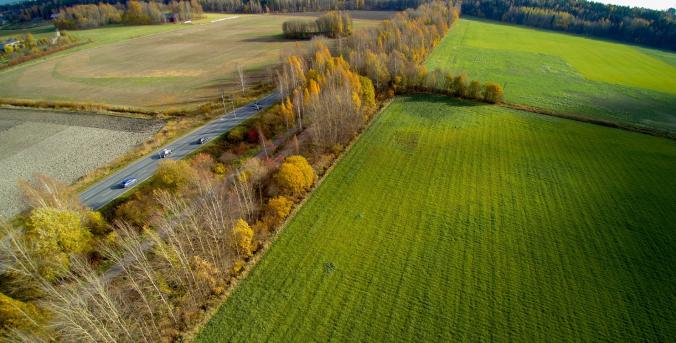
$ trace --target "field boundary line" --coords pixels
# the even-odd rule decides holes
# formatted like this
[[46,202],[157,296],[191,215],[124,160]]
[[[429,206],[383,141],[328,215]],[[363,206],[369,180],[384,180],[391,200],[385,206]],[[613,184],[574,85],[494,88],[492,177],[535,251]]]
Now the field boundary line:
[[240,17],[239,15],[235,15],[237,16],[228,17],[212,20],[208,23],[214,23],[223,21],[228,20],[235,19]]
[[326,170],[322,177],[317,181],[310,192],[297,204],[293,208],[288,216],[270,238],[246,264],[238,275],[232,278],[222,296],[209,303],[217,305],[204,312],[204,316],[193,329],[186,332],[183,338],[186,342],[195,342],[195,339],[204,327],[236,290],[240,282],[246,279],[249,274],[254,270],[262,258],[264,258],[275,242],[291,221],[304,206],[307,201],[313,197],[315,192],[328,177],[335,168],[352,149],[357,142],[361,139],[362,135],[370,129],[380,116],[390,105],[397,97],[393,97],[384,101],[380,108],[367,124],[350,142],[342,152],[332,163]]
[[653,128],[644,127],[601,118],[597,118],[573,113],[557,112],[527,105],[512,103],[502,103],[497,105],[506,108],[533,113],[566,119],[612,128],[638,133],[664,138],[672,140],[676,140],[676,134],[665,130],[661,130]]

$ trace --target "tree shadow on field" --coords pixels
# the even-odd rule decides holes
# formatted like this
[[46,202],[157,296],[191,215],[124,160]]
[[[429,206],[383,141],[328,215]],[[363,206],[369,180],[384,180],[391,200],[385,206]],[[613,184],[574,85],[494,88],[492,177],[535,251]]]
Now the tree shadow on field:
[[452,107],[468,107],[489,106],[493,105],[482,102],[473,100],[461,99],[443,95],[427,94],[417,94],[406,97],[404,101],[406,103],[426,103],[445,104]]
[[247,38],[240,41],[245,42],[249,42],[270,43],[279,42],[292,41],[296,41],[294,40],[286,39],[283,34],[272,34],[274,35],[256,36],[258,37]]

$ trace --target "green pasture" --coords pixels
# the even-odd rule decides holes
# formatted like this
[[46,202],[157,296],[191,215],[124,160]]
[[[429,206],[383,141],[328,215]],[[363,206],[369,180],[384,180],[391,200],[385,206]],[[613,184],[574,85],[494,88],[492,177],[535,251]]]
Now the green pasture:
[[553,111],[603,117],[607,119],[675,132],[676,128],[676,54],[668,52],[577,36],[471,19],[462,19],[452,29],[428,59],[426,66],[431,69],[440,68],[457,73],[466,73],[470,78],[501,83],[505,89],[507,101],[544,108]]
[[676,141],[561,119],[440,97],[418,96],[397,99],[371,126],[284,229],[268,252],[197,336],[197,342],[241,341],[442,342],[514,341],[529,342],[600,341],[611,342],[674,341],[675,335],[676,301],[673,276],[676,272]]

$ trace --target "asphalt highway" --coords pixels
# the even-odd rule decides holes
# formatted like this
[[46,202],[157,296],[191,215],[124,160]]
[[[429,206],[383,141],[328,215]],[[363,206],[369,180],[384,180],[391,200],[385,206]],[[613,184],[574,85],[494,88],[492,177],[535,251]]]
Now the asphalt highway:
[[[95,210],[104,206],[119,196],[151,177],[154,173],[159,163],[163,159],[159,157],[159,152],[164,149],[172,149],[172,154],[165,159],[180,160],[200,148],[199,139],[204,137],[211,140],[225,133],[260,111],[255,107],[256,102],[263,109],[272,105],[279,101],[279,95],[275,93],[267,96],[215,119],[187,134],[162,147],[145,157],[138,160],[91,186],[80,194],[80,199],[83,204]],[[127,188],[121,186],[122,181],[129,178],[134,178],[138,180],[135,184]]]

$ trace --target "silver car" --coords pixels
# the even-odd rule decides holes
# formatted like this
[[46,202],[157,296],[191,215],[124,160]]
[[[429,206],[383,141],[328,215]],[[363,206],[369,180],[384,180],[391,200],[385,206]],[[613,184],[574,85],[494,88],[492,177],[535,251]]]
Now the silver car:
[[164,149],[160,151],[159,156],[161,158],[165,158],[172,154],[172,150],[170,149]]

